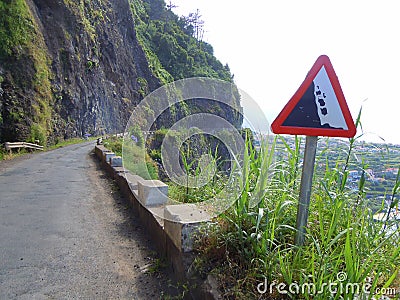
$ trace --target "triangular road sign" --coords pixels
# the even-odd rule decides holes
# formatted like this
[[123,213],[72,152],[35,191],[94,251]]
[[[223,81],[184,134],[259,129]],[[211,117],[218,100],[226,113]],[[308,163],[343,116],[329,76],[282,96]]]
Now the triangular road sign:
[[322,55],[317,60],[307,75],[305,80],[274,121],[271,126],[272,131],[277,134],[286,134],[316,136],[345,137],[353,137],[356,133],[356,128],[335,72],[328,56]]

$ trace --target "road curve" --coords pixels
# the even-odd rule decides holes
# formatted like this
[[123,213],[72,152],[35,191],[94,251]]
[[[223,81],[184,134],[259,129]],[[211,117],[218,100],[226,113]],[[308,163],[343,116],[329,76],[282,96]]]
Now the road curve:
[[120,195],[113,184],[107,179],[90,153],[94,146],[93,142],[61,148],[48,152],[37,154],[0,168],[0,299],[148,299],[171,293],[168,289],[168,276],[163,273],[150,273],[146,271],[157,266],[157,260],[142,227],[132,215],[125,200]]

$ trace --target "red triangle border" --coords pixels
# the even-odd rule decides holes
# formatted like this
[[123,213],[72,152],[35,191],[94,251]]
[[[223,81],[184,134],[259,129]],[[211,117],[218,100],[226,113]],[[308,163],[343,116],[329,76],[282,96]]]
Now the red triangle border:
[[[272,133],[279,134],[303,135],[314,136],[345,137],[351,138],[355,136],[356,132],[356,128],[342,90],[337,76],[330,61],[329,57],[325,55],[320,55],[308,73],[306,78],[295,93],[276,118],[271,125]],[[312,82],[320,70],[324,66],[336,96],[344,118],[348,128],[347,130],[341,129],[319,128],[284,126],[282,125],[301,99]]]

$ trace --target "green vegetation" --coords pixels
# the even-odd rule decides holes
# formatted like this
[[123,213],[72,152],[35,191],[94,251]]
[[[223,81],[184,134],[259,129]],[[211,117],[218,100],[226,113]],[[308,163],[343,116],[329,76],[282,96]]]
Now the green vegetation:
[[130,133],[131,139],[136,140],[136,145],[141,147],[142,145],[143,147],[145,142],[143,134],[139,126],[135,125],[132,129]]
[[[27,67],[19,74],[15,73],[13,79],[21,84],[22,87],[31,87],[35,93],[35,101],[30,105],[33,111],[32,115],[26,115],[20,111],[17,115],[10,115],[10,120],[17,123],[28,118],[32,118],[31,132],[30,137],[26,140],[31,141],[39,140],[45,146],[51,125],[51,117],[52,111],[51,106],[53,102],[50,80],[52,76],[49,66],[50,64],[47,56],[45,43],[36,23],[29,8],[24,0],[17,0],[15,1],[0,1],[0,60],[5,64],[12,64],[11,69],[18,69]],[[30,67],[25,65],[27,60],[31,60],[34,65]],[[33,72],[33,77],[28,79],[24,76],[30,72]],[[26,81],[31,79],[31,82]]]
[[122,154],[122,144],[123,140],[114,136],[111,136],[103,141],[104,146],[114,152],[116,155],[121,156]]
[[[124,167],[131,172],[140,176],[145,179],[158,179],[158,172],[156,163],[153,161],[147,153],[143,143],[143,136],[140,137],[140,135],[138,132],[134,139],[131,138],[124,141],[123,138],[111,137],[104,141],[104,146],[113,151],[117,155],[124,157]],[[135,132],[134,128],[131,132]]]
[[[186,130],[182,130],[176,131],[163,128],[154,132],[146,141],[146,146],[149,157],[159,166],[159,178],[165,181],[169,187],[169,196],[175,200],[184,203],[189,203],[200,202],[212,198],[221,191],[227,178],[227,171],[230,166],[229,156],[229,151],[218,138],[208,135],[202,134],[200,129],[193,127]],[[173,146],[173,151],[180,151],[179,162],[182,169],[186,175],[186,184],[181,184],[177,183],[166,174],[165,167],[169,159],[165,157],[166,161],[162,162],[161,150],[161,146],[167,134],[169,140]],[[233,139],[231,132],[225,131],[226,140]],[[198,179],[200,174],[203,182],[208,184],[199,184]],[[179,166],[174,166],[170,165],[170,170],[176,170]]]
[[145,51],[150,66],[156,76],[161,80],[163,84],[180,79],[194,77],[210,77],[232,82],[232,76],[227,65],[223,65],[217,60],[213,54],[213,49],[211,45],[201,40],[201,36],[198,31],[201,30],[201,22],[199,14],[192,14],[187,17],[179,17],[173,13],[171,9],[166,7],[164,0],[130,0],[131,8],[133,13],[138,39]]
[[31,36],[34,32],[34,26],[27,6],[25,0],[17,0],[13,1],[0,1],[0,57],[2,58],[10,55],[14,52],[19,53],[23,47],[26,47],[31,40]]
[[[103,6],[101,5],[96,5],[93,1],[87,0],[71,1],[73,0],[64,0],[65,3],[71,10],[81,21],[86,32],[90,38],[90,40],[95,44],[97,40],[96,31],[96,26],[101,22],[105,21],[104,10],[97,8]],[[100,4],[103,2],[99,0]]]
[[25,154],[31,153],[26,149],[22,149],[24,148],[11,152],[11,153],[3,149],[0,149],[0,161],[3,160],[10,160],[20,156],[27,155]]
[[46,131],[41,126],[37,124],[33,124],[31,127],[31,133],[30,142],[35,143],[39,140],[38,144],[42,145],[46,145],[47,135],[46,136]]
[[[197,249],[200,255],[196,262],[197,269],[207,275],[210,271],[219,279],[221,289],[227,299],[257,299],[262,296],[271,299],[293,298],[298,299],[355,299],[359,285],[361,294],[363,284],[369,283],[371,292],[381,288],[398,287],[400,282],[399,265],[400,265],[399,228],[395,226],[389,230],[385,227],[387,222],[376,222],[365,198],[363,181],[359,182],[357,193],[348,187],[346,173],[349,168],[348,161],[338,160],[334,168],[326,167],[323,174],[318,174],[314,179],[307,233],[306,244],[302,247],[293,245],[296,222],[297,202],[299,191],[301,152],[301,139],[296,137],[293,144],[278,135],[272,143],[263,142],[258,152],[248,143],[243,165],[248,166],[243,173],[244,189],[232,208],[216,219],[214,225],[204,228],[198,241]],[[261,295],[256,288],[266,281],[276,287],[271,290],[266,286],[267,294]],[[276,159],[277,145],[282,145],[286,151],[286,159]],[[352,288],[332,294],[327,284]],[[287,296],[279,294],[276,286],[286,286]],[[344,153],[344,157],[353,155],[351,145],[355,140],[350,140],[348,153]],[[289,285],[301,287],[289,292]],[[394,186],[393,193],[398,193]]]
[[[218,162],[219,160],[217,148],[213,154],[210,150],[207,154],[210,161],[206,162],[205,166],[201,166],[200,161],[193,159],[190,147],[190,145],[196,144],[187,140],[181,148],[186,150],[182,151],[181,152],[182,167],[186,175],[186,181],[184,185],[169,181],[168,183],[169,189],[169,196],[176,201],[183,203],[196,203],[212,199],[221,192],[227,179],[227,175],[220,168],[218,171]],[[207,179],[207,184],[198,187],[198,182],[195,181],[200,176]],[[191,184],[194,183],[195,188]],[[194,182],[193,182],[192,178],[194,178]]]
[[174,81],[174,79],[162,65],[159,59],[155,53],[151,50],[150,40],[148,40],[145,31],[146,26],[147,28],[146,22],[149,22],[149,17],[144,5],[144,2],[139,0],[131,0],[130,2],[134,20],[136,27],[137,36],[138,40],[142,47],[144,51],[150,68],[156,77],[159,78],[162,84],[166,84],[170,82]]
[[149,94],[149,90],[148,83],[146,79],[142,77],[138,77],[137,82],[139,86],[138,92],[144,97],[148,94]]

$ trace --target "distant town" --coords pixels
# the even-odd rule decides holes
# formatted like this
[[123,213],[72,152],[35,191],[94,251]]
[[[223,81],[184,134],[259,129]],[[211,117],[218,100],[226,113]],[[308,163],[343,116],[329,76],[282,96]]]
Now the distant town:
[[[348,166],[346,171],[348,172],[347,185],[350,189],[353,189],[356,196],[359,191],[361,181],[364,185],[363,190],[369,206],[374,213],[385,212],[392,202],[398,199],[399,195],[393,195],[393,190],[398,180],[400,161],[400,145],[390,144],[369,143],[364,141],[357,141],[353,144],[350,156],[348,157],[350,144],[348,139],[330,138],[321,137],[318,142],[316,161],[316,174],[322,174],[326,168],[328,163],[329,168],[338,168],[342,171],[348,158]],[[287,154],[286,146],[283,141],[277,140],[276,153],[277,157],[285,157]],[[291,149],[296,149],[294,137],[285,135],[284,140]],[[298,164],[302,164],[303,153],[305,141],[305,137],[298,137],[301,142],[300,146],[301,158]],[[400,206],[398,205],[392,209],[400,215]],[[269,137],[271,142],[273,137]],[[256,145],[260,143],[256,141]]]

